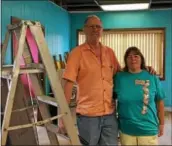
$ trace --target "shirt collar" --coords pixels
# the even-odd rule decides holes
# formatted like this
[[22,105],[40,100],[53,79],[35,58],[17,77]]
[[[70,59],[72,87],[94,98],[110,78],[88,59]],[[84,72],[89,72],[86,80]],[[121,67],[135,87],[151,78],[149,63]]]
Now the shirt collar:
[[[83,45],[83,50],[90,50],[91,49],[88,43],[86,41]],[[105,46],[100,42],[99,41],[101,48],[101,49],[103,53],[106,49],[106,46]]]

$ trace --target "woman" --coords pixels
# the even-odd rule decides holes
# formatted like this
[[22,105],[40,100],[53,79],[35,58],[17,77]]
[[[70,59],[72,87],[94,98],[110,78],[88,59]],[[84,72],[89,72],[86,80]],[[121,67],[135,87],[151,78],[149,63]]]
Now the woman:
[[164,126],[164,104],[163,100],[165,96],[163,91],[160,85],[160,82],[157,76],[153,75],[146,71],[145,62],[144,58],[142,54],[138,48],[134,47],[127,48],[124,58],[125,65],[124,70],[125,71],[117,73],[114,79],[114,91],[117,95],[118,105],[117,109],[118,111],[119,125],[121,145],[158,145],[158,140],[157,135],[162,137]]

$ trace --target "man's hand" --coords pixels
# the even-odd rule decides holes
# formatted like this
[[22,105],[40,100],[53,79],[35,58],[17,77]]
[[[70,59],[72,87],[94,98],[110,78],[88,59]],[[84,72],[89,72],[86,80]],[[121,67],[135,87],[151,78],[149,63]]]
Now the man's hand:
[[146,69],[150,74],[156,75],[156,71],[154,70],[155,69],[150,66],[147,66]]
[[164,125],[159,125],[159,130],[158,137],[162,136],[164,132]]
[[61,134],[65,135],[67,132],[66,131],[66,127],[65,129],[64,123],[62,119],[59,119],[58,122],[58,133]]
[[[64,80],[64,93],[68,104],[69,104],[72,96],[72,91],[74,83],[75,82],[73,82],[69,80]],[[61,117],[58,121],[58,133],[63,134],[65,134],[66,136],[67,132],[62,118]],[[60,108],[58,113],[60,114],[61,113],[60,110]]]

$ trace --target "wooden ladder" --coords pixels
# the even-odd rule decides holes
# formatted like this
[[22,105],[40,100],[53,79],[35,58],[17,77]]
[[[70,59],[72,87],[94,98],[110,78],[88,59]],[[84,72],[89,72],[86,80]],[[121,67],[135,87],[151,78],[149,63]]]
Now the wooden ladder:
[[[14,61],[13,65],[9,67],[9,66],[1,65],[1,78],[6,78],[10,79],[9,88],[7,99],[5,107],[4,116],[2,124],[2,145],[6,145],[7,136],[9,131],[41,125],[45,125],[47,130],[48,136],[52,145],[59,145],[58,140],[56,135],[56,131],[50,127],[53,127],[51,123],[54,119],[62,118],[72,145],[80,145],[80,141],[77,132],[77,130],[74,124],[70,110],[65,98],[63,89],[59,79],[57,71],[56,71],[53,59],[51,56],[42,31],[41,24],[38,22],[26,21],[22,20],[21,24],[15,25],[9,25],[6,34],[4,43],[1,51],[2,57],[2,64],[4,64],[4,60],[10,35],[13,30],[14,32],[16,28],[20,28],[20,31],[18,49]],[[37,100],[44,103],[39,105],[39,109],[41,116],[43,120],[41,121],[20,125],[10,127],[10,122],[15,96],[16,89],[20,74],[29,74],[32,84]],[[26,40],[26,35],[27,29],[30,29],[38,48],[40,54],[42,59],[42,63],[41,67],[35,64],[28,67],[27,65],[22,69],[20,65],[20,60],[22,57],[24,49],[24,45]],[[53,102],[55,101],[59,108],[62,114],[52,117],[51,118],[46,105],[45,106],[45,101],[51,102],[53,98],[44,95],[43,89],[41,88],[40,81],[37,74],[45,71],[47,73],[53,93],[55,98],[54,98]],[[27,106],[26,108],[17,110],[19,111],[28,110]]]

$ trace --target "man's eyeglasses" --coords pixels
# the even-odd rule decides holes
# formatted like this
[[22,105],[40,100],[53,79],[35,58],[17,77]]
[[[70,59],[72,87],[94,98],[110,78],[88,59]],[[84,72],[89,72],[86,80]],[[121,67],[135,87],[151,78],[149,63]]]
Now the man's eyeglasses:
[[93,29],[95,28],[100,29],[103,27],[99,25],[84,25],[87,27]]

